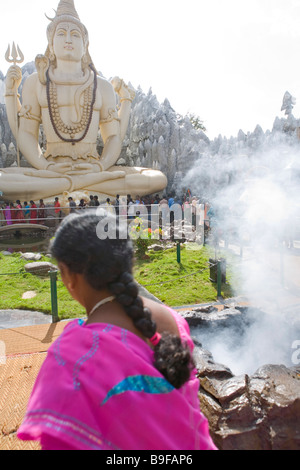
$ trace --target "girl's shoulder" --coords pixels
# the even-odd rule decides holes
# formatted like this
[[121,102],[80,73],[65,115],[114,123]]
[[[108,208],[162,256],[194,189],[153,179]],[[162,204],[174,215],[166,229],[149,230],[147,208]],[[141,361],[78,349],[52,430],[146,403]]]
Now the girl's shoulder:
[[151,310],[153,318],[156,322],[158,331],[162,332],[166,331],[172,334],[178,335],[184,341],[188,344],[191,350],[193,350],[194,346],[193,342],[190,335],[190,330],[189,326],[187,322],[178,312],[171,308],[163,304],[161,304],[149,299],[143,298],[144,304]]

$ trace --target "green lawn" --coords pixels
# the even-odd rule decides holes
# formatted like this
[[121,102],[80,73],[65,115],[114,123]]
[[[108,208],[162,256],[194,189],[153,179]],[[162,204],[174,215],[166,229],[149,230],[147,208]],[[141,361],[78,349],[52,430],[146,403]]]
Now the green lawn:
[[[143,260],[137,260],[135,268],[135,279],[142,285],[146,287],[148,291],[165,303],[170,306],[177,306],[211,302],[217,300],[217,285],[210,281],[209,258],[214,258],[215,254],[213,249],[209,247],[200,247],[194,243],[186,246],[181,246],[181,263],[177,263],[177,251],[176,247],[163,251],[149,253],[149,259]],[[226,284],[222,284],[222,297],[227,298],[234,296],[233,285],[235,282],[228,266],[227,267],[227,280]]]
[[[51,314],[51,305],[50,278],[31,275],[26,273],[24,267],[29,262],[21,259],[19,254],[14,254],[10,256],[3,256],[0,252],[0,309],[17,309],[38,311],[44,313]],[[76,302],[71,297],[62,282],[59,275],[57,285],[59,315],[60,319],[75,318],[85,315],[84,309]],[[22,295],[29,291],[34,291],[38,295],[31,299],[22,299]],[[42,257],[41,261],[46,261],[55,264],[55,261],[46,257]],[[4,273],[20,273],[17,275],[11,275],[5,276]]]
[[[214,251],[208,247],[199,248],[196,244],[181,248],[181,263],[177,263],[176,247],[160,252],[148,252],[148,259],[137,259],[135,265],[134,272],[136,280],[150,292],[162,301],[171,306],[178,306],[199,303],[207,303],[217,300],[217,286],[209,280],[210,272],[208,268],[208,261],[210,257],[214,257]],[[22,260],[19,254],[14,254],[10,256],[3,256],[0,252],[0,310],[9,309],[17,309],[39,311],[44,313],[51,314],[51,305],[50,282],[49,277],[45,278],[27,274],[24,269],[24,265],[29,261]],[[60,319],[74,318],[84,316],[86,311],[76,302],[71,297],[58,276],[57,290],[58,294],[58,307]],[[233,291],[234,280],[230,270],[230,261],[227,265],[227,283],[222,285],[222,297],[227,298],[236,295]],[[34,291],[37,295],[31,299],[22,299],[22,295],[29,291]],[[40,260],[55,263],[51,258],[44,257]]]

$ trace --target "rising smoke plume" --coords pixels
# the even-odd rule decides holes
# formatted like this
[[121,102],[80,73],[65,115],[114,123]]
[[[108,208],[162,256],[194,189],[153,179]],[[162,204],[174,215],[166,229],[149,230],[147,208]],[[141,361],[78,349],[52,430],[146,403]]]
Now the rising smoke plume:
[[243,256],[234,267],[242,288],[242,293],[254,307],[262,310],[260,315],[256,309],[249,326],[242,336],[225,330],[201,338],[202,343],[212,351],[214,359],[229,366],[234,373],[252,373],[260,366],[271,363],[291,365],[292,343],[300,339],[300,326],[296,313],[300,314],[299,302],[300,294],[300,242],[295,241],[300,239],[300,141],[283,136],[279,139],[278,134],[270,141],[263,141],[253,153],[249,152],[244,155],[231,153],[219,155],[204,154],[184,178],[183,186],[191,188],[192,194],[200,197],[201,202],[209,202],[217,215],[217,226],[221,239],[227,239],[230,247],[242,250]]

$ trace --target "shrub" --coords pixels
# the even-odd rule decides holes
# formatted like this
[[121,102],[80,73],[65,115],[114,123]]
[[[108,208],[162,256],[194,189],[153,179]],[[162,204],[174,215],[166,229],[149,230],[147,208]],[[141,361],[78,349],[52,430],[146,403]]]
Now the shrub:
[[149,246],[153,244],[153,240],[159,240],[162,235],[162,229],[157,229],[153,231],[148,226],[148,222],[138,217],[134,221],[129,232],[129,236],[134,242],[138,255],[144,256]]

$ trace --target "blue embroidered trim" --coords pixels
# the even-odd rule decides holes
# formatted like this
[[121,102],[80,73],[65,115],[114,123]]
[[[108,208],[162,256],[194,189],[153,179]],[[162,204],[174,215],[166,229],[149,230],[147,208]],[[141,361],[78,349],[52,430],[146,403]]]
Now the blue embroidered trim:
[[[114,327],[115,326],[111,324],[107,324],[107,325],[102,331],[105,333],[107,333],[111,331]],[[78,319],[77,322],[79,326],[83,326],[85,324],[86,320],[87,319]]]
[[128,330],[122,328],[121,333],[121,340],[124,345],[125,343],[125,345],[128,349],[127,336]]
[[127,391],[142,392],[150,394],[166,394],[172,392],[174,388],[166,379],[159,377],[155,377],[143,375],[137,375],[128,377],[119,383],[110,390],[101,404],[101,406],[105,404],[111,397],[127,392]]
[[78,391],[79,390],[81,385],[79,381],[78,382],[78,378],[82,365],[90,359],[95,355],[99,347],[99,336],[97,332],[93,331],[93,342],[92,346],[89,351],[76,362],[74,366],[73,373],[73,381],[74,389]]
[[70,330],[70,329],[75,327],[76,323],[74,322],[66,327],[58,339],[55,341],[53,349],[54,356],[57,363],[61,366],[65,366],[66,364],[66,362],[61,355],[60,348],[60,344],[65,333]]
[[108,324],[102,331],[105,333],[107,333],[111,331],[114,327],[114,325]]

